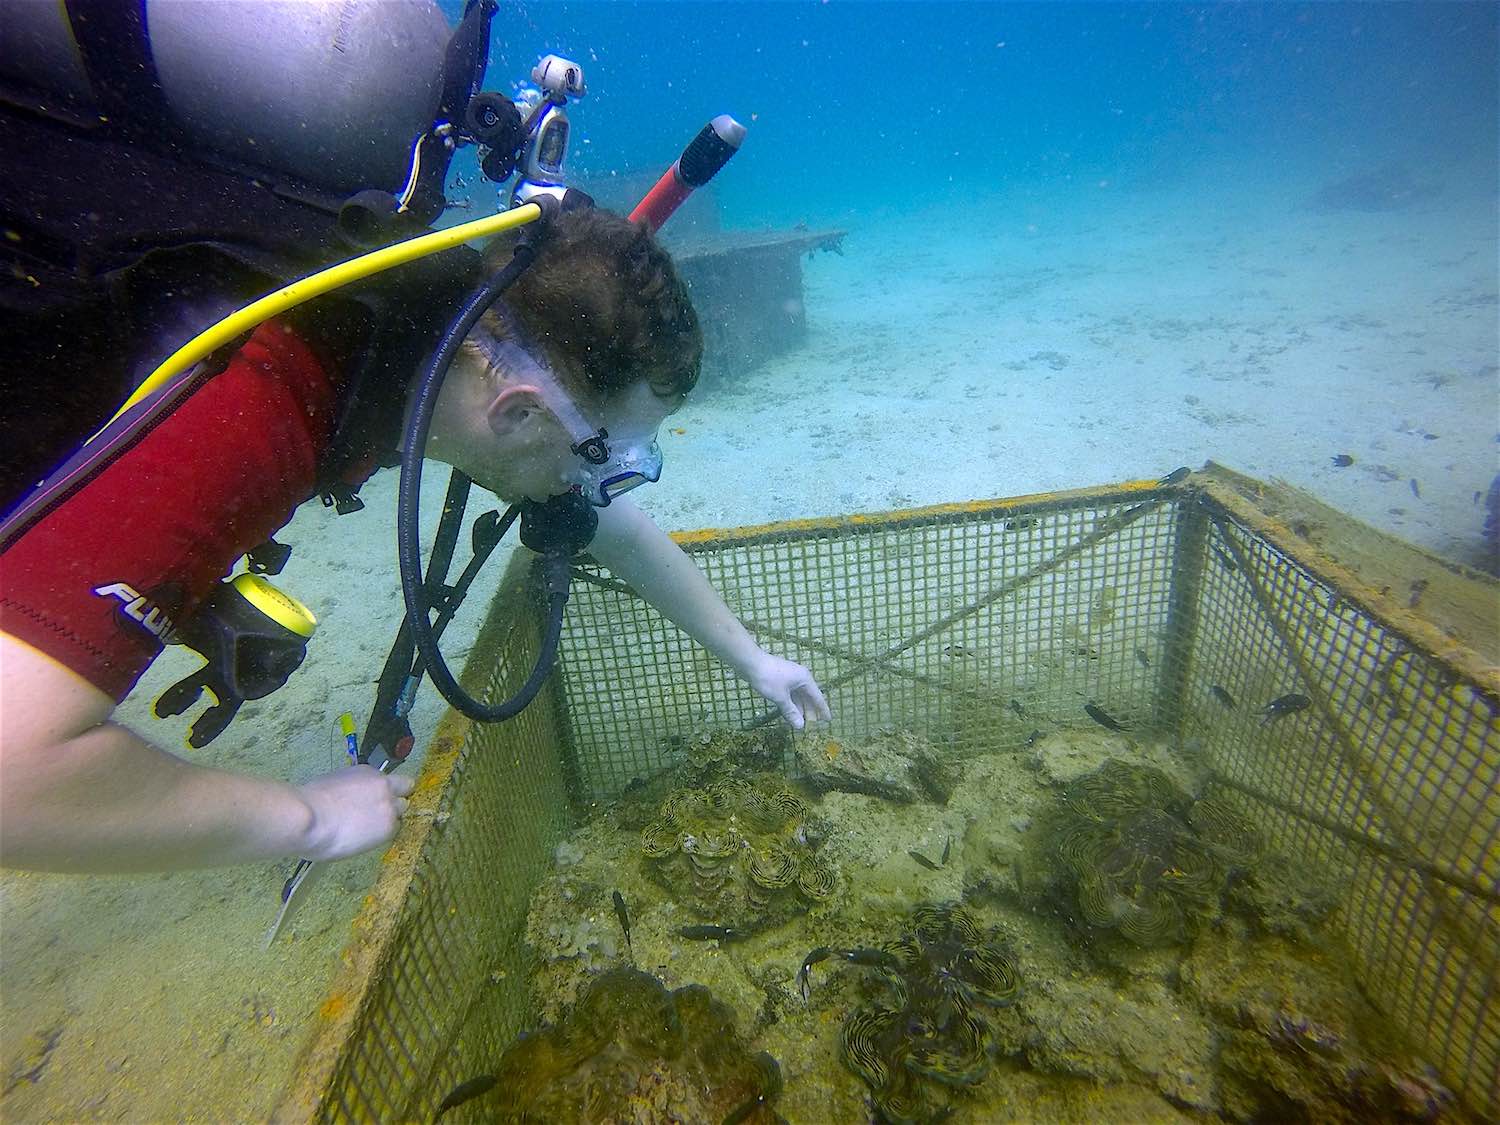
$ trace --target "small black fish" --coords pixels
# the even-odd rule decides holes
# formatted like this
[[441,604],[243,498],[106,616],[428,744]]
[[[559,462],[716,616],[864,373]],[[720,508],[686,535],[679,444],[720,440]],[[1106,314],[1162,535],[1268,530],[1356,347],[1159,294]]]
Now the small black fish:
[[940,870],[940,865],[936,863],[918,851],[909,849],[908,854],[911,858],[927,869],[935,871]]
[[1174,470],[1159,480],[1157,484],[1164,486],[1175,485],[1185,479],[1191,472],[1190,468],[1183,466]]
[[974,651],[960,644],[954,643],[946,646],[941,650],[944,655],[957,658],[971,658],[976,655]]
[[894,954],[885,950],[868,947],[855,947],[857,948],[834,950],[833,952],[846,961],[852,964],[883,969],[894,972],[901,972],[904,967],[902,960]]
[[1031,731],[1024,742],[1024,746],[1028,748],[1034,746],[1036,742],[1042,738],[1043,732],[1039,729]]
[[1151,661],[1147,653],[1141,648],[1136,648],[1135,652],[1136,660],[1144,667],[1151,668]]
[[434,1121],[451,1109],[486,1093],[496,1085],[497,1077],[489,1075],[481,1075],[461,1083],[452,1089],[439,1104],[434,1114]]
[[1414,478],[1409,479],[1409,486],[1413,496],[1419,499],[1421,498],[1421,493],[1418,481]]
[[805,1003],[810,999],[810,973],[813,966],[830,957],[837,957],[853,964],[899,971],[903,964],[896,956],[883,950],[865,947],[846,949],[830,947],[818,947],[811,951],[804,960],[797,977],[799,990]]
[[612,895],[612,899],[615,913],[624,934],[628,949],[633,953],[633,948],[631,944],[631,936],[629,916],[625,901],[619,891],[615,890]]
[[1412,581],[1409,588],[1410,592],[1410,597],[1408,603],[1409,608],[1417,608],[1425,591],[1429,584],[1427,580],[1423,579],[1417,579]]
[[1038,521],[1033,517],[1022,517],[1005,522],[1004,530],[1025,530],[1035,526]]
[[744,939],[750,936],[750,931],[712,924],[695,924],[682,926],[676,931],[678,936],[691,940],[717,940],[721,942],[730,942]]
[[1272,721],[1303,710],[1312,705],[1309,697],[1296,693],[1289,693],[1274,700],[1263,709],[1262,713],[1265,717],[1262,723]]
[[1348,467],[1354,464],[1354,458],[1350,455],[1345,453],[1341,453],[1332,456],[1331,460],[1333,467],[1340,468]]
[[1217,684],[1210,685],[1210,692],[1217,701],[1225,707],[1229,709],[1235,709],[1236,703],[1231,694],[1223,687]]
[[800,993],[805,1003],[810,1000],[810,973],[813,965],[838,952],[831,947],[818,947],[811,951],[805,959],[800,969],[797,978]]
[[1119,723],[1101,708],[1089,701],[1085,706],[1086,713],[1100,725],[1113,731],[1124,732],[1129,729]]
[[1025,712],[1021,703],[1015,699],[1009,700],[1009,708],[1019,717],[1024,717]]
[[950,834],[947,838],[941,857],[941,864],[946,866],[950,857],[953,838]]
[[1236,572],[1238,568],[1234,560],[1221,549],[1214,545],[1210,545],[1211,552],[1218,563],[1228,571],[1232,573]]

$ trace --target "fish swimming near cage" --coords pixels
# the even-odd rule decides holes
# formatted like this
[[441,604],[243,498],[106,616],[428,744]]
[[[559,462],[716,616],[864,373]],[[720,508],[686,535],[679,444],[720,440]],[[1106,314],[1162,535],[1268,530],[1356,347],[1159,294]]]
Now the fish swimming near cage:
[[629,913],[624,899],[619,891],[615,889],[612,893],[612,901],[615,913],[624,935],[627,945],[627,949],[633,953],[633,947],[631,943],[631,934]]
[[1287,693],[1270,702],[1262,711],[1264,724],[1304,710],[1310,706],[1312,701],[1308,696],[1297,693]]
[[1087,702],[1084,711],[1099,725],[1116,732],[1126,732],[1129,728],[1121,724],[1100,707],[1092,702]]

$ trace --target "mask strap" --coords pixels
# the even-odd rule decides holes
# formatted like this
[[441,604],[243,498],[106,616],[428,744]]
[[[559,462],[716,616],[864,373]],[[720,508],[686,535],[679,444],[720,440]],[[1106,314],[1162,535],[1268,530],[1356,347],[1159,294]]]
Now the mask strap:
[[595,464],[607,459],[607,450],[602,439],[608,434],[602,429],[591,425],[551,369],[521,342],[512,320],[502,314],[515,338],[499,339],[485,329],[477,327],[469,335],[491,367],[505,370],[513,376],[537,385],[544,402],[566,429],[573,443],[574,451]]

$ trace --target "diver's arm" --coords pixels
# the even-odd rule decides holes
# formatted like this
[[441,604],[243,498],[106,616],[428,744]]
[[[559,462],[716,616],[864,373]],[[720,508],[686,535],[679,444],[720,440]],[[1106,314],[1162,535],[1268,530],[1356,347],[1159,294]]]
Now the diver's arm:
[[0,632],[0,864],[38,870],[106,873],[214,866],[295,855],[330,859],[377,845],[394,833],[399,792],[409,787],[409,778],[396,785],[370,767],[350,768],[300,787],[194,765],[155,747],[108,719],[114,705],[109,696],[75,673],[13,637]]
[[765,651],[723,601],[688,555],[635,504],[622,498],[599,510],[599,528],[589,548],[590,553],[661,612],[774,703],[793,727],[800,729],[806,720],[829,719],[829,708],[810,672],[800,665]]
[[588,551],[662,613],[741,676],[762,650],[689,556],[636,505],[624,497],[599,510],[599,527]]

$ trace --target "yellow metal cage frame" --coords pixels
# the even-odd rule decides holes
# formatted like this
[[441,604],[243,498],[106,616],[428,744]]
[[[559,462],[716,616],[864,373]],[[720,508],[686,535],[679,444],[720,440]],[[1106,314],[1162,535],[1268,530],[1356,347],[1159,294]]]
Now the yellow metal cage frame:
[[[1483,641],[1494,622],[1465,618],[1464,605],[1500,605],[1494,582],[1425,556],[1348,566],[1305,520],[1268,501],[1269,487],[1214,467],[1171,485],[1151,482],[908,511],[677,536],[763,643],[814,667],[834,703],[841,738],[890,726],[940,732],[955,755],[1022,745],[1036,727],[1080,720],[1083,699],[1107,701],[1111,713],[1195,753],[1216,793],[1254,817],[1277,848],[1315,865],[1339,885],[1341,927],[1364,990],[1476,1113],[1500,1114],[1500,1012],[1493,997],[1500,943],[1500,681]],[[538,701],[514,722],[483,727],[450,713],[431,746],[403,827],[357,920],[336,981],[321,1007],[276,1120],[427,1121],[448,1088],[487,1069],[528,1019],[526,904],[564,833],[595,806],[676,760],[684,733],[707,725],[747,727],[774,719],[764,704],[598,565],[579,562],[558,668]],[[502,698],[525,678],[539,643],[540,603],[526,558],[514,559],[465,668],[465,687],[484,698]],[[1293,690],[1311,701],[1294,722],[1267,723],[1250,709]],[[1434,604],[1458,615],[1435,624],[1417,596],[1430,589]],[[1403,584],[1382,580],[1383,567],[1424,574]],[[1232,715],[1214,698],[1213,685],[1242,699]]]

